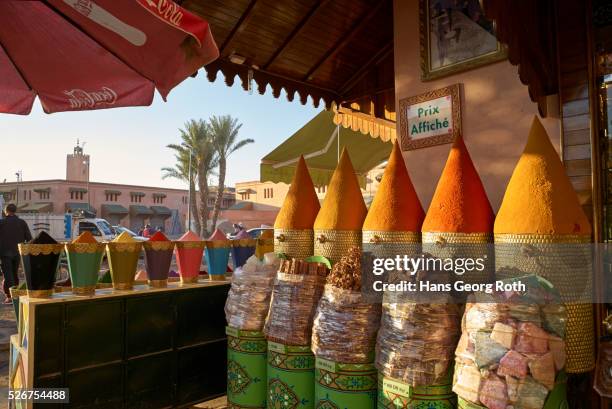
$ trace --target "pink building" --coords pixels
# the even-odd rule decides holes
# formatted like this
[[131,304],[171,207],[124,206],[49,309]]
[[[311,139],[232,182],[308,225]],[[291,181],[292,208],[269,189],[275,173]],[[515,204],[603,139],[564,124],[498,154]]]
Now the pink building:
[[[61,214],[67,212],[73,212],[79,209],[87,209],[96,213],[97,217],[105,218],[111,225],[121,225],[137,231],[147,222],[154,226],[163,227],[165,231],[173,232],[184,231],[188,207],[188,190],[94,182],[89,182],[89,157],[77,143],[72,154],[67,155],[66,180],[57,179],[53,180],[25,181],[5,183],[0,183],[0,193],[6,202],[13,202],[18,206],[19,212]],[[233,205],[235,201],[234,193],[228,190],[223,199],[222,208],[227,208]],[[215,198],[211,196],[208,203],[213,204]]]

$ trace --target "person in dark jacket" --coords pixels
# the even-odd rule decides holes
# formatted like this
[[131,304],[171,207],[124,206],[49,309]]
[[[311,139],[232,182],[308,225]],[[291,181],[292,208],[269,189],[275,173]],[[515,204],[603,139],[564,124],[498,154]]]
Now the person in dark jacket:
[[3,277],[3,291],[6,297],[5,303],[8,304],[12,303],[9,289],[10,287],[19,285],[18,270],[20,263],[20,257],[17,244],[32,240],[32,237],[29,228],[26,222],[15,215],[17,209],[14,204],[8,204],[5,208],[6,217],[0,221],[0,267]]

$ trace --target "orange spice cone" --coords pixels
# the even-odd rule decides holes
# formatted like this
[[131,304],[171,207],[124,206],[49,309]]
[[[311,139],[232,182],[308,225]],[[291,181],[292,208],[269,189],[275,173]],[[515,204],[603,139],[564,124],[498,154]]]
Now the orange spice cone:
[[495,224],[494,233],[497,277],[502,279],[525,274],[537,274],[549,280],[561,294],[566,303],[568,318],[566,336],[566,372],[571,373],[589,372],[594,366],[594,327],[590,297],[592,286],[592,263],[591,250],[588,244],[591,240],[591,227],[557,153],[539,119],[534,117],[527,143],[508,184]]
[[420,231],[425,215],[405,165],[399,145],[396,140],[392,150],[379,187],[364,222],[362,232],[363,237],[364,251],[371,252],[378,257],[392,256],[396,254],[416,254],[420,248],[421,235]]
[[330,181],[326,197],[314,223],[314,233],[315,237],[314,250],[314,255],[327,257],[334,264],[353,246],[361,246],[361,230],[367,211],[356,175],[347,151],[343,149],[339,162]]
[[321,207],[304,158],[300,155],[293,180],[274,224],[274,245],[276,253],[283,253],[292,258],[305,258],[313,255],[313,224]]
[[483,283],[492,281],[492,256],[490,252],[494,219],[494,214],[483,185],[462,137],[458,136],[453,144],[433,197],[422,227],[423,251],[440,258],[467,258],[478,259],[483,258],[485,262],[485,269],[466,272],[455,271],[456,276],[450,276],[454,279],[458,278],[468,283]]

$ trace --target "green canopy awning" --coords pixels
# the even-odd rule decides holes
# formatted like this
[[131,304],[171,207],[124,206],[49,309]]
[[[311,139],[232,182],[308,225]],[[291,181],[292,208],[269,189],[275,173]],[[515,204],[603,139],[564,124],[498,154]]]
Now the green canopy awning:
[[[261,182],[269,181],[291,183],[299,156],[304,155],[314,184],[318,186],[327,185],[337,164],[338,156],[338,139],[337,126],[333,122],[333,112],[327,111],[322,111],[304,126],[262,159],[260,167],[260,176]],[[341,127],[340,128],[340,151],[346,147],[361,184],[365,187],[365,174],[373,168],[388,158],[392,148],[392,143]]]
[[65,205],[67,213],[68,212],[74,212],[77,210],[84,210],[89,211],[93,213],[96,213],[96,209],[88,204],[89,203],[66,202]]
[[162,206],[151,206],[150,208],[156,216],[164,217],[168,217],[171,215],[171,211],[168,207]]
[[21,212],[30,213],[48,213],[52,212],[53,208],[53,203],[49,202],[43,202],[41,203],[29,203],[25,206],[20,209]]
[[227,209],[229,210],[253,210],[253,203],[249,201],[239,201],[234,204]]
[[128,213],[128,208],[127,210],[124,206],[117,204],[102,204],[101,208],[103,217],[104,216],[109,215],[127,215]]
[[153,209],[152,211],[149,207],[142,205],[130,205],[129,207],[129,211],[130,215],[137,216],[148,216],[153,215]]

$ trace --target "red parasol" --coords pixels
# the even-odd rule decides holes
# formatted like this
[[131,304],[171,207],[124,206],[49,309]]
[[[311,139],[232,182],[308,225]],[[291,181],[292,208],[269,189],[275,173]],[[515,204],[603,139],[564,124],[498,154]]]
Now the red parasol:
[[219,52],[206,21],[192,14],[170,0],[0,0],[0,113],[29,114],[37,94],[46,113],[99,109],[117,107],[151,105],[155,87],[164,99],[172,88],[218,57]]

